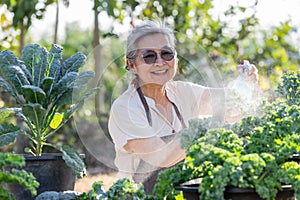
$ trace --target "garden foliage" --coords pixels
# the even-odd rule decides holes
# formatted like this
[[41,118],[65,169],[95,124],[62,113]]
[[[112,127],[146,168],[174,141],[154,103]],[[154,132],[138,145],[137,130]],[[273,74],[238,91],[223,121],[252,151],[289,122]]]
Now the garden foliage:
[[35,200],[54,199],[56,198],[68,200],[105,200],[118,200],[122,199],[135,200],[157,200],[154,196],[146,194],[144,190],[144,185],[135,183],[130,179],[126,178],[122,178],[117,180],[107,191],[104,190],[102,181],[97,181],[93,183],[92,188],[88,193],[83,193],[79,194],[75,192],[51,192],[51,191],[40,194]]
[[29,190],[32,194],[32,195],[36,195],[37,192],[36,189],[39,185],[35,178],[32,174],[18,168],[25,166],[25,161],[23,156],[13,155],[15,154],[9,153],[4,153],[0,152],[0,199],[8,199],[12,200],[15,199],[15,196],[5,189],[4,185],[9,184],[17,184]]
[[292,185],[296,198],[300,200],[300,163],[293,160],[293,156],[300,154],[300,133],[299,76],[300,72],[295,73],[286,73],[283,77],[283,83],[278,86],[279,97],[273,102],[264,104],[261,109],[263,114],[261,117],[249,116],[244,118],[239,122],[225,128],[215,127],[212,128],[208,122],[210,119],[191,120],[191,126],[183,131],[182,143],[187,149],[187,154],[185,162],[163,171],[159,175],[158,181],[155,186],[154,192],[161,198],[170,199],[175,199],[174,195],[179,193],[174,187],[188,181],[199,178],[202,179],[199,189],[200,199],[206,200],[213,199],[224,199],[224,192],[227,187],[254,188],[260,197],[269,200],[273,200],[283,184]]

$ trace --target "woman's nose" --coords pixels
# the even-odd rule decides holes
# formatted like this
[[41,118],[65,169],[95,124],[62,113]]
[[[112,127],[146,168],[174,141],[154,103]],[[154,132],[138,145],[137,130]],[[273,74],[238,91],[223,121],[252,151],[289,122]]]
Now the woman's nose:
[[160,54],[158,52],[157,57],[157,58],[155,62],[157,64],[164,64],[165,61],[161,58]]

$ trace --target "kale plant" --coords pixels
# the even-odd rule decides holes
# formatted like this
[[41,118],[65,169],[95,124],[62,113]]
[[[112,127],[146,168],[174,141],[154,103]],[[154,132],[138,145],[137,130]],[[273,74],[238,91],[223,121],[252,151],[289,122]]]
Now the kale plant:
[[23,170],[17,169],[20,167],[25,166],[25,160],[23,156],[17,155],[10,153],[4,153],[0,152],[0,199],[11,199],[11,200],[15,199],[15,196],[8,191],[5,187],[6,184],[17,184],[29,190],[32,194],[32,195],[36,195],[37,192],[36,189],[39,185],[35,178],[32,174],[27,172]]
[[103,182],[101,181],[97,181],[93,183],[92,188],[88,193],[84,193],[80,195],[75,199],[77,200],[105,200],[109,199],[107,197],[106,191],[105,193],[103,186]]
[[194,174],[190,167],[189,169],[183,170],[184,163],[182,162],[178,164],[170,168],[164,170],[159,173],[156,183],[153,189],[153,195],[155,195],[157,199],[164,199],[168,200],[179,199],[183,199],[183,194],[177,190],[175,190],[175,186],[179,185],[179,184],[195,178],[197,177],[195,171]]
[[0,52],[0,85],[1,89],[15,99],[17,107],[0,109],[0,114],[2,118],[12,114],[23,119],[28,128],[21,128],[5,121],[1,125],[3,128],[0,133],[0,142],[1,146],[9,144],[14,141],[18,134],[23,134],[31,140],[29,146],[24,150],[34,155],[39,156],[43,153],[44,146],[49,146],[56,149],[62,153],[67,165],[73,169],[78,177],[82,177],[85,172],[85,166],[78,153],[70,147],[53,144],[47,142],[47,138],[55,134],[72,116],[83,104],[85,100],[96,92],[98,88],[88,89],[87,86],[94,76],[94,72],[90,71],[85,71],[79,72],[79,69],[85,64],[86,56],[81,53],[77,53],[62,62],[62,47],[53,44],[49,52],[44,48],[36,44],[30,44],[25,47],[19,59],[11,51],[7,50]]
[[299,105],[300,103],[300,71],[295,72],[291,72],[291,71],[284,74],[283,74],[282,78],[282,82],[278,85],[277,90],[281,98],[285,99],[289,105]]
[[300,164],[293,159],[294,154],[299,155],[300,151],[300,116],[299,93],[299,71],[298,74],[290,73],[283,76],[284,83],[279,86],[278,91],[283,95],[273,102],[262,105],[260,117],[252,116],[246,116],[241,121],[229,126],[218,128],[210,126],[210,119],[197,119],[193,120],[188,128],[182,131],[182,143],[186,150],[187,155],[184,163],[175,166],[160,173],[155,188],[161,198],[174,199],[178,193],[175,189],[175,187],[187,181],[194,179],[202,179],[199,189],[200,199],[207,200],[216,199],[223,200],[226,187],[232,186],[242,188],[254,188],[260,197],[269,200],[274,200],[284,184],[292,186],[295,198],[300,200]]
[[117,180],[112,186],[111,186],[107,192],[107,196],[109,200],[129,199],[134,200],[144,200],[149,199],[146,194],[144,190],[144,186],[142,184],[138,184],[134,183],[131,179],[125,178]]
[[181,146],[185,149],[186,149],[192,145],[197,139],[198,138],[204,136],[209,129],[225,127],[230,127],[230,125],[226,123],[225,123],[218,117],[206,117],[208,118],[198,119],[191,119],[189,122],[189,127],[184,129],[179,133],[181,136]]
[[97,181],[93,183],[92,188],[89,192],[85,193],[78,193],[73,191],[63,192],[55,192],[51,191],[45,192],[39,195],[36,200],[56,199],[75,200],[118,200],[122,199],[135,200],[156,200],[155,196],[149,195],[145,193],[143,185],[135,183],[130,179],[126,178],[122,178],[117,180],[107,191],[104,191],[103,185],[103,181]]

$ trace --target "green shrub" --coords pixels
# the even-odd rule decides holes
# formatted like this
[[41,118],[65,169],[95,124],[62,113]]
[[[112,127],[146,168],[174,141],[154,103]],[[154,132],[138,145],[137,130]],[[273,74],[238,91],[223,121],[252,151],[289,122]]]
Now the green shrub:
[[[12,154],[14,153],[4,153],[0,152],[0,199],[15,199],[14,195],[9,192],[4,186],[6,185],[4,184],[17,184],[29,190],[32,194],[32,195],[36,195],[37,193],[36,189],[39,185],[34,176],[30,173],[26,172],[27,171],[16,169],[25,165],[25,160],[23,156]],[[7,169],[8,166],[11,170]]]
[[201,178],[202,180],[199,186],[200,199],[206,200],[217,199],[223,200],[225,188],[230,185],[241,188],[254,188],[260,197],[269,200],[273,200],[281,188],[283,184],[291,185],[296,199],[300,199],[300,164],[292,160],[293,155],[300,153],[300,116],[299,93],[300,84],[299,73],[288,73],[283,76],[283,84],[278,85],[278,91],[281,95],[274,102],[266,103],[260,108],[262,113],[261,117],[248,116],[244,118],[239,122],[228,127],[224,128],[209,127],[206,119],[191,120],[189,128],[182,131],[183,142],[183,146],[187,148],[187,154],[185,162],[170,169],[166,169],[159,174],[158,181],[155,186],[155,190],[160,198],[173,199],[177,198],[172,194],[177,194],[175,187],[187,181]]

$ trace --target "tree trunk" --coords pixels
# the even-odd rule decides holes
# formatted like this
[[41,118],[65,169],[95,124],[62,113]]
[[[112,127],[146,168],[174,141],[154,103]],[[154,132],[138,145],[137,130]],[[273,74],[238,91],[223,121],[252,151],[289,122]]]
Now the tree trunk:
[[[99,79],[103,70],[103,64],[101,61],[101,53],[100,38],[99,23],[98,18],[99,12],[96,7],[94,10],[94,23],[93,42],[93,49],[94,49],[93,53],[95,65],[95,76],[94,85],[98,85]],[[99,118],[104,111],[104,95],[102,95],[103,91],[99,91],[96,95],[95,102],[95,107],[96,113],[98,117]]]
[[20,44],[19,48],[18,52],[19,50],[19,55],[21,55],[23,49],[25,44],[25,32],[26,32],[25,28],[26,24],[25,26],[24,21],[22,21],[20,25]]
[[58,31],[59,17],[59,1],[57,1],[56,6],[57,4],[56,8],[56,12],[55,25],[54,36],[54,40],[53,40],[55,45],[56,44],[57,44]]

